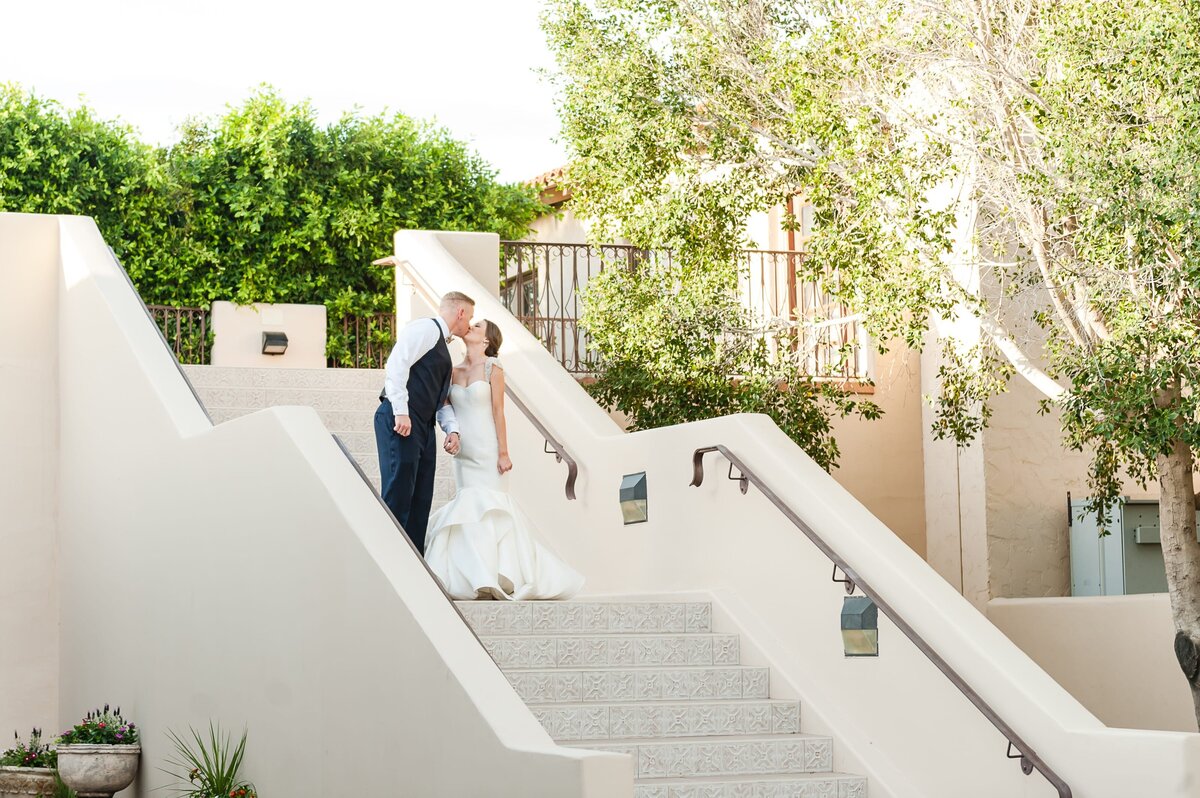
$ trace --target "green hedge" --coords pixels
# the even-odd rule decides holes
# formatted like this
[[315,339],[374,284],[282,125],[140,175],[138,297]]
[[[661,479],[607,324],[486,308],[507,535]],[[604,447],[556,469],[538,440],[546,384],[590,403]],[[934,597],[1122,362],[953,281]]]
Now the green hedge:
[[371,268],[369,261],[391,251],[391,235],[399,228],[498,232],[503,238],[521,238],[542,208],[532,188],[498,183],[492,168],[443,129],[399,115],[366,117],[351,113],[323,127],[310,103],[291,104],[266,87],[219,118],[191,120],[181,127],[179,143],[163,148],[143,144],[130,127],[97,117],[88,107],[68,109],[12,85],[0,85],[0,210],[92,215],[148,304],[206,306],[214,300],[324,304],[329,308],[331,355],[339,349],[341,318],[392,309],[394,294],[391,270]]

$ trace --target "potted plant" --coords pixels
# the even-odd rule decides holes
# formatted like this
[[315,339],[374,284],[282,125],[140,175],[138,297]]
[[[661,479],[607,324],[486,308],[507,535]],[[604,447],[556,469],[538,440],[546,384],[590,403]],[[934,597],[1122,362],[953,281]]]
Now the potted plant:
[[167,731],[176,752],[175,758],[167,761],[172,767],[163,771],[173,776],[184,786],[177,789],[179,794],[191,798],[258,798],[253,784],[242,779],[239,774],[248,735],[244,730],[238,745],[232,746],[229,734],[221,734],[219,728],[210,722],[207,741],[193,729],[189,728],[191,740],[186,740],[173,732]]
[[123,719],[119,707],[113,712],[107,704],[102,711],[98,709],[88,713],[82,721],[61,735],[57,743],[58,771],[63,782],[75,791],[80,798],[108,798],[131,784],[136,774],[141,750],[137,726]]
[[14,732],[15,746],[0,754],[0,798],[28,798],[32,796],[42,796],[49,798],[55,794],[55,752],[41,741],[42,734],[40,729],[34,728],[27,743]]

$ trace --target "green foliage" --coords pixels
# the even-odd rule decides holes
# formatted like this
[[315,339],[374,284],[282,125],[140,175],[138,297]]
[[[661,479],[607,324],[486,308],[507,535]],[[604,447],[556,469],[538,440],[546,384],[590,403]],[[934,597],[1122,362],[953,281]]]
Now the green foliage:
[[139,743],[139,731],[134,723],[126,721],[122,716],[119,707],[112,711],[107,703],[103,709],[97,709],[90,712],[77,724],[61,734],[58,740],[59,745],[85,744],[96,745],[133,745]]
[[194,119],[183,125],[180,142],[164,150],[140,144],[128,128],[97,119],[86,107],[70,111],[11,86],[0,87],[0,210],[92,215],[127,269],[147,304],[205,307],[215,300],[326,304],[332,329],[343,315],[386,311],[395,304],[391,270],[372,269],[371,260],[390,250],[391,234],[398,229],[434,229],[496,232],[507,238],[521,238],[541,209],[533,188],[498,184],[490,167],[446,131],[397,114],[366,117],[353,113],[322,127],[309,103],[291,104],[266,87],[218,119]]
[[[927,192],[948,174],[947,148],[932,137],[897,138],[878,109],[860,101],[863,64],[876,52],[863,41],[884,18],[860,26],[840,24],[839,5],[816,0],[746,3],[731,0],[550,0],[542,23],[558,63],[559,114],[572,159],[567,176],[575,212],[594,221],[593,236],[602,239],[624,238],[637,247],[671,249],[682,270],[675,274],[607,275],[588,295],[585,323],[600,355],[595,396],[624,410],[639,428],[735,412],[767,412],[826,468],[837,460],[829,419],[854,407],[850,399],[812,381],[790,358],[771,356],[753,335],[736,335],[759,321],[744,318],[735,293],[737,252],[749,246],[746,219],[800,194],[816,208],[813,236],[797,280],[821,282],[833,297],[863,314],[865,327],[880,342],[899,338],[919,349],[929,312],[949,314],[955,300],[936,266],[949,246],[950,211],[924,203]],[[858,407],[866,415],[879,415],[870,403]]]
[[[879,417],[879,408],[870,402],[859,402],[829,383],[817,383],[801,370],[796,359],[774,355],[767,345],[768,337],[753,326],[753,320],[730,289],[731,274],[720,269],[684,270],[649,260],[633,271],[613,266],[588,282],[582,319],[600,359],[594,364],[598,378],[587,389],[602,405],[614,408],[627,415],[632,429],[646,429],[735,413],[766,413],[815,460],[827,470],[836,465],[838,450],[831,429],[830,417],[855,411],[868,418]],[[791,342],[786,335],[777,338],[785,350]]]
[[166,229],[168,203],[162,154],[138,142],[131,128],[99,119],[86,106],[67,111],[55,103],[33,96],[10,84],[0,84],[0,211],[92,215],[119,257],[150,250]]
[[56,768],[57,760],[55,752],[50,749],[48,745],[42,742],[42,731],[35,727],[31,732],[28,741],[22,741],[18,733],[14,732],[15,745],[11,748],[0,753],[0,766],[32,768]]
[[1068,0],[1048,6],[1038,42],[1046,73],[1037,84],[1042,103],[1038,119],[1056,168],[1056,179],[1037,186],[1043,197],[1070,221],[1074,257],[1059,267],[1055,278],[1068,285],[1083,282],[1099,333],[1081,346],[1058,324],[1051,324],[1050,351],[1058,374],[1070,381],[1071,389],[1063,403],[1063,425],[1069,445],[1092,451],[1091,484],[1095,511],[1122,494],[1122,472],[1144,484],[1156,476],[1156,459],[1171,452],[1174,441],[1183,441],[1195,454],[1200,445],[1200,249],[1200,39],[1200,4],[1192,0]]
[[239,777],[248,734],[244,731],[236,747],[227,732],[223,735],[218,727],[210,722],[207,738],[203,738],[198,732],[189,728],[191,740],[187,740],[168,730],[168,735],[175,749],[176,757],[167,761],[174,769],[164,771],[186,786],[175,788],[179,794],[193,798],[256,798],[257,793],[253,785]]
[[[878,0],[758,0],[551,0],[543,24],[558,61],[560,117],[573,158],[568,175],[577,213],[594,218],[601,236],[625,236],[638,247],[669,246],[691,263],[729,264],[744,241],[745,219],[798,193],[815,207],[813,237],[801,280],[826,278],[835,297],[865,315],[864,326],[877,342],[898,338],[919,349],[930,318],[970,312],[989,318],[988,331],[1022,330],[1022,346],[1068,388],[1061,405],[1066,443],[1092,452],[1092,496],[1111,503],[1127,474],[1146,481],[1174,440],[1200,444],[1200,409],[1195,388],[1200,364],[1200,50],[1199,0],[1016,0],[981,5],[960,0],[914,6]],[[967,351],[951,350],[941,371],[935,432],[965,445],[987,425],[990,399],[1014,373],[986,344]],[[964,280],[948,267],[952,214],[974,211],[982,284]],[[642,352],[614,358],[633,380],[635,362],[649,380],[671,371],[658,353]],[[644,335],[669,312],[650,301],[628,311],[641,317],[624,325],[628,335]],[[703,348],[663,348],[676,353],[685,373],[706,363]],[[958,176],[969,175],[968,193],[955,194]],[[593,323],[622,326],[601,313],[592,313]],[[622,346],[618,336],[600,336],[603,346]]]
[[901,337],[913,348],[922,344],[926,311],[952,308],[936,265],[949,246],[950,211],[926,204],[926,193],[949,174],[948,148],[934,137],[897,137],[881,111],[863,101],[865,77],[881,75],[866,38],[884,36],[891,20],[874,17],[864,2],[865,25],[842,24],[843,6],[816,0],[772,0],[751,4],[727,0],[551,0],[542,23],[558,62],[559,113],[572,157],[567,176],[576,212],[595,220],[597,237],[624,237],[636,246],[669,248],[691,263],[733,264],[737,252],[747,247],[746,219],[801,193],[815,208],[815,224],[801,280],[839,276],[827,289],[865,316],[866,326],[879,342]]
[[931,428],[936,438],[954,440],[961,445],[973,440],[985,429],[991,416],[988,400],[1004,390],[1013,373],[1011,365],[1001,358],[990,341],[961,350],[955,341],[942,341],[942,361],[937,374],[940,390],[933,399],[934,419]]

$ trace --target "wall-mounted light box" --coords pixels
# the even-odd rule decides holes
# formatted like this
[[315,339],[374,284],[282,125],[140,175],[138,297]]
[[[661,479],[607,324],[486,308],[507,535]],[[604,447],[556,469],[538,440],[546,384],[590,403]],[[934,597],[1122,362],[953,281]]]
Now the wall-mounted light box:
[[622,480],[619,493],[619,500],[623,518],[626,525],[644,522],[648,521],[648,505],[646,472],[639,472],[634,474],[625,475]]
[[262,346],[261,350],[263,355],[281,355],[285,353],[288,345],[288,338],[286,333],[278,331],[264,331],[262,334]]
[[841,614],[841,628],[845,657],[864,657],[879,656],[878,638],[878,611],[875,603],[868,598],[860,596],[845,597]]

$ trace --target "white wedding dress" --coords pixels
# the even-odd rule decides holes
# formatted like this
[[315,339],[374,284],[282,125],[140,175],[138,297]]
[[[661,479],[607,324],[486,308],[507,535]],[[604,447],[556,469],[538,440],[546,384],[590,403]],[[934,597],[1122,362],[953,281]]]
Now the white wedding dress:
[[[507,492],[507,475],[499,475],[497,465],[499,450],[491,403],[491,386],[487,378],[465,386],[451,385],[449,397],[459,424],[461,447],[454,459],[457,492],[455,498],[430,517],[425,554],[428,564],[454,599],[546,600],[570,598],[581,589],[584,578],[535,539],[533,525]],[[485,375],[490,378],[492,359],[485,366]]]

